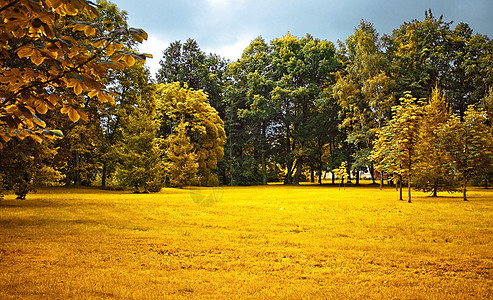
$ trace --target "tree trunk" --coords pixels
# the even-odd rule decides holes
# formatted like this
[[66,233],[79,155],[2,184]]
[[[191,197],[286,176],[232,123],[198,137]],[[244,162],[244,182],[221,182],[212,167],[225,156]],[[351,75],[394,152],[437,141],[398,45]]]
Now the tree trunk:
[[490,188],[488,186],[489,181],[488,183],[488,175],[485,175],[485,189],[486,189]]
[[335,185],[335,174],[332,172],[331,171],[332,177],[331,175],[332,179],[332,185]]
[[314,183],[315,181],[315,173],[314,169],[311,169],[310,179],[311,183]]
[[466,191],[467,193],[467,179],[464,179],[463,186],[463,199],[464,201],[468,201],[467,198]]
[[368,167],[372,181],[372,185],[373,184],[377,183],[375,181],[374,166],[373,164],[369,165]]
[[360,181],[359,170],[356,170],[356,177],[355,175],[356,181],[356,185],[359,185]]
[[400,198],[399,200],[403,201],[403,191],[402,178],[402,174],[400,174],[399,177],[399,184]]
[[106,187],[106,183],[107,171],[107,166],[106,161],[104,164],[103,162],[102,173],[102,187]]
[[381,176],[380,181],[380,190],[384,189],[383,188],[384,183],[383,172],[380,172],[380,178]]
[[74,156],[75,162],[74,179],[74,183],[76,186],[80,186],[81,185],[80,170],[80,159],[78,150],[75,150]]
[[287,164],[287,173],[284,180],[284,184],[291,184],[292,182],[292,175],[293,169],[292,171],[293,165],[293,161],[292,163],[291,159],[288,159]]
[[262,162],[262,181],[263,185],[266,185],[267,183],[266,164],[266,158],[265,151],[262,151],[261,158]]
[[296,162],[296,172],[294,176],[293,183],[294,184],[299,185],[300,180],[302,171],[302,165],[303,161],[302,158],[298,158]]
[[409,174],[408,177],[408,203],[411,203],[411,174]]
[[437,197],[438,189],[438,179],[435,179],[433,188],[433,192],[432,196],[435,197]]

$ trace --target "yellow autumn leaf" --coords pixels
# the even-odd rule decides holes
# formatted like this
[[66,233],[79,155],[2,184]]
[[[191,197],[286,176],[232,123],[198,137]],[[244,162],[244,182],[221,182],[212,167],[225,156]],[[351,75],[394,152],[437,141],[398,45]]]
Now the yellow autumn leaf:
[[97,95],[99,91],[94,89],[92,90],[88,93],[88,96],[92,98],[93,97]]
[[41,52],[35,49],[32,50],[34,50],[33,53],[30,58],[31,58],[31,61],[37,66],[38,66],[43,62],[45,58],[41,53]]
[[32,56],[33,52],[34,52],[34,48],[33,48],[29,46],[25,46],[25,47],[20,48],[17,53],[17,54],[19,58],[23,58],[27,57]]
[[79,111],[78,110],[78,115],[81,117],[79,118],[86,122],[88,121],[88,116],[85,112]]
[[43,128],[47,127],[46,126],[46,123],[42,120],[38,118],[33,118],[34,123],[39,126]]
[[37,135],[33,134],[29,136],[31,137],[31,138],[37,142],[40,143],[44,140],[43,139]]
[[63,106],[60,111],[62,114],[67,114],[71,107],[69,106]]
[[82,84],[78,81],[77,81],[74,86],[73,88],[76,95],[80,95],[82,93],[83,89]]
[[70,108],[68,112],[68,113],[70,120],[75,123],[76,122],[80,119],[80,116],[77,110],[71,107]]
[[37,101],[36,104],[36,111],[40,113],[40,114],[44,114],[48,111],[48,107],[44,101]]
[[135,59],[132,55],[128,55],[124,57],[125,61],[129,67],[134,65],[136,60]]

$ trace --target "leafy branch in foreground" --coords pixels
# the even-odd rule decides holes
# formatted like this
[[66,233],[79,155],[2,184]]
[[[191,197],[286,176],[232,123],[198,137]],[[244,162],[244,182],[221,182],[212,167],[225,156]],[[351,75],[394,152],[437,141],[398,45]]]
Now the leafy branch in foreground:
[[[93,2],[81,0],[8,1],[2,0],[0,6],[0,16],[3,21],[0,25],[0,60],[1,64],[0,87],[0,149],[13,137],[23,138],[30,136],[39,141],[48,136],[61,136],[62,132],[45,130],[46,124],[39,116],[45,114],[50,110],[60,109],[61,113],[66,114],[74,123],[80,119],[87,120],[87,116],[82,110],[86,97],[96,97],[101,102],[113,102],[112,96],[103,83],[108,70],[123,69],[132,65],[138,60],[145,60],[147,55],[138,54],[128,50],[120,41],[119,37],[125,35],[140,43],[148,36],[142,29],[119,27],[112,24],[73,20],[75,16],[92,20],[99,15]],[[71,34],[58,28],[62,22]]]

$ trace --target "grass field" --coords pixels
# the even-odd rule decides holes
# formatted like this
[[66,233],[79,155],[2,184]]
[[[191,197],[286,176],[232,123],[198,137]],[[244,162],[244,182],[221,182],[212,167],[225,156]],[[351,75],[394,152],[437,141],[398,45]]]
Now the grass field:
[[56,188],[30,194],[25,201],[16,200],[9,194],[0,204],[0,299],[65,299],[69,298],[100,299],[332,299],[350,298],[371,299],[493,299],[493,190],[470,188],[470,202],[461,201],[461,194],[432,198],[415,191],[412,205],[398,199],[397,191],[389,188],[381,191],[376,187],[348,187],[344,190],[329,186],[274,186],[261,187],[227,187],[219,189],[166,189],[158,194],[135,194],[87,189]]

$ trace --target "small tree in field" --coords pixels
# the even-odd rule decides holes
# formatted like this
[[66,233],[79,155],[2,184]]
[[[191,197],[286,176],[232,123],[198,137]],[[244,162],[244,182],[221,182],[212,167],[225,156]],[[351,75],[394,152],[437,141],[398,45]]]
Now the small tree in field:
[[468,181],[478,174],[482,174],[486,168],[490,167],[493,161],[492,152],[492,135],[490,130],[486,124],[486,112],[482,109],[475,109],[474,106],[469,106],[462,121],[458,115],[452,115],[449,120],[438,128],[437,134],[440,148],[446,155],[446,165],[462,180],[463,199],[467,202],[467,185]]
[[349,177],[348,176],[346,162],[342,162],[339,168],[332,170],[332,171],[336,176],[340,178],[339,188],[339,190],[341,186],[345,187],[344,182],[345,178]]
[[443,149],[438,146],[438,142],[437,129],[449,120],[451,113],[450,109],[444,95],[438,89],[434,89],[428,102],[424,109],[422,121],[419,132],[419,141],[417,149],[420,158],[417,164],[416,171],[417,171],[415,183],[415,187],[426,192],[431,192],[433,197],[437,196],[438,191],[447,191],[451,192],[457,190],[457,185],[453,175],[445,165],[446,159],[446,155]]
[[386,126],[382,127],[377,133],[377,140],[371,155],[372,160],[375,162],[377,170],[384,171],[402,176],[406,176],[408,183],[408,202],[411,203],[411,189],[412,177],[415,170],[415,164],[419,157],[417,150],[419,139],[419,129],[421,124],[423,113],[423,106],[407,91],[404,97],[400,99],[401,105],[392,107],[393,113],[393,117]]

